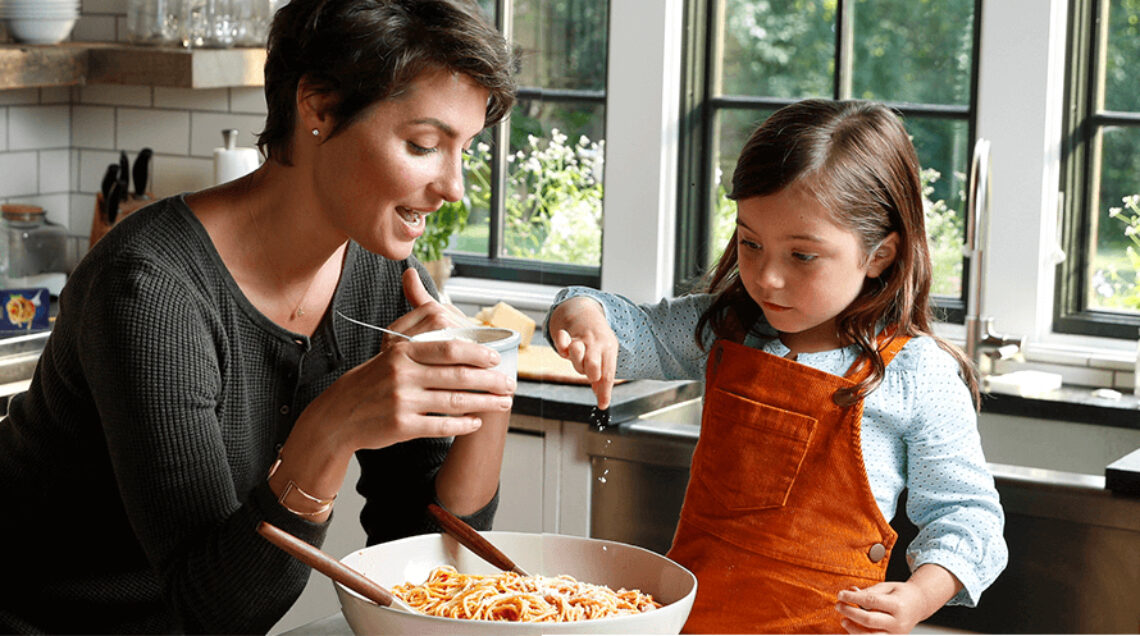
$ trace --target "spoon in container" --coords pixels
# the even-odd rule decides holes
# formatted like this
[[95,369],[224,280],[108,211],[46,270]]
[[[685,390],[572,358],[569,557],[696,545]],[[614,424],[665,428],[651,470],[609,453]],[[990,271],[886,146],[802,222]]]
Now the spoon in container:
[[437,504],[432,503],[427,506],[429,512],[447,533],[453,537],[466,547],[492,565],[504,571],[512,571],[522,576],[530,576],[527,572],[516,564],[476,530],[454,515]]
[[412,337],[402,333],[392,330],[367,323],[348,317],[338,310],[335,313],[343,319],[355,324],[391,335],[400,337],[411,341]]
[[257,526],[257,532],[275,545],[299,560],[375,603],[415,614],[418,613],[403,600],[384,587],[357,571],[347,566],[323,551],[264,521]]

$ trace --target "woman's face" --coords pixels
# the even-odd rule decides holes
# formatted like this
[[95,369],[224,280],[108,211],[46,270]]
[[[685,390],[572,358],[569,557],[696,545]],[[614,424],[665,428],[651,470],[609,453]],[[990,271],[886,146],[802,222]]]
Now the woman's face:
[[781,333],[781,340],[796,352],[824,351],[840,347],[834,320],[859,294],[868,276],[878,276],[890,261],[883,263],[877,258],[868,259],[858,237],[854,232],[835,223],[826,209],[802,187],[794,185],[773,194],[744,199],[738,203],[738,255],[741,280],[748,293],[761,308],[768,322]]
[[463,195],[462,158],[473,137],[483,129],[488,91],[467,76],[436,68],[419,76],[400,97],[375,103],[352,125],[316,148],[313,184],[323,211],[340,230],[370,251],[395,260],[406,258],[424,229],[424,216],[438,209],[446,201],[458,201]]

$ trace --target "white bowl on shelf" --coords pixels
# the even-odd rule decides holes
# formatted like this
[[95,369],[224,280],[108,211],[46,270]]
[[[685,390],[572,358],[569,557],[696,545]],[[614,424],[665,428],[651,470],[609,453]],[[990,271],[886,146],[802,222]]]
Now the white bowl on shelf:
[[63,41],[69,36],[76,22],[76,17],[64,18],[14,18],[7,18],[9,34],[17,41],[30,44],[55,44]]

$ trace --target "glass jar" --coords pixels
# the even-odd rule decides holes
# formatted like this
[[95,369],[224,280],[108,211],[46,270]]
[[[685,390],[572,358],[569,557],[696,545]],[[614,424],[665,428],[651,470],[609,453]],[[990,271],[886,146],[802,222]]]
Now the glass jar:
[[58,294],[59,289],[78,259],[75,242],[64,227],[46,223],[44,209],[38,206],[17,204],[7,204],[2,207],[2,233],[5,250],[0,260],[0,271],[3,277],[3,288],[48,287],[53,294]]
[[234,45],[248,47],[262,47],[266,45],[270,26],[275,10],[275,4],[273,0],[238,0],[236,8],[237,19]]
[[131,43],[143,45],[181,45],[180,25],[181,21],[181,0],[127,0],[127,23],[128,39]]

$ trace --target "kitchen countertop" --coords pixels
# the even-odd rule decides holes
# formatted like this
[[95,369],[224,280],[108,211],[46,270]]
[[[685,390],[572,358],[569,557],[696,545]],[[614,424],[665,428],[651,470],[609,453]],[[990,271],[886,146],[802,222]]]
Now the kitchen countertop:
[[[982,395],[982,412],[1139,429],[1140,425],[1140,400],[1127,392],[1116,400],[1095,396],[1092,390],[1084,387],[1065,386],[1059,389],[1031,396],[1013,395],[991,392]],[[518,386],[513,411],[518,414],[568,421],[590,422],[596,399],[588,386],[521,380]],[[698,398],[702,395],[703,382],[638,380],[619,384],[614,387],[613,402],[610,411],[610,424],[616,424],[681,401]],[[27,381],[49,332],[40,332],[19,336],[0,338],[0,385]]]
[[[595,393],[587,386],[519,380],[512,410],[514,414],[529,415],[547,419],[583,422],[590,422],[596,403]],[[618,384],[614,387],[610,410],[610,425],[620,423],[678,402],[701,397],[704,383],[688,381],[637,380]]]

